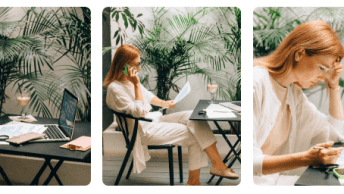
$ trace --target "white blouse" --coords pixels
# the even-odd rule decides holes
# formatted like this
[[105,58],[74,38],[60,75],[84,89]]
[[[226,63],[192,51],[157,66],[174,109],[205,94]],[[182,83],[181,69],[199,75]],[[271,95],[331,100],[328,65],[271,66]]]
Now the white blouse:
[[[154,113],[149,113],[152,107],[150,105],[151,100],[156,96],[141,85],[144,102],[139,100],[135,100],[135,92],[132,84],[128,81],[124,82],[114,81],[109,85],[107,89],[107,93],[106,102],[109,108],[113,109],[114,111],[126,114],[131,115],[138,118],[144,116],[148,118],[152,118],[154,121]],[[133,172],[139,173],[146,168],[145,162],[150,159],[147,146],[143,146],[139,137],[143,134],[143,130],[152,123],[141,121],[139,121],[139,127],[136,139],[133,150],[134,164]],[[128,122],[129,133],[131,138],[133,131],[134,124],[134,120],[130,119],[133,122]],[[157,118],[163,115],[159,114],[160,115],[155,115]],[[144,115],[141,114],[144,113]]]
[[[292,84],[288,86],[287,103],[289,105],[291,113],[291,127],[288,139],[279,152],[278,155],[288,154],[306,151],[313,145],[324,142],[329,141],[339,142],[344,140],[344,121],[338,120],[330,116],[327,117],[316,108],[315,105],[308,101],[307,97],[303,93],[301,89]],[[279,173],[270,175],[262,175],[262,164],[265,156],[260,148],[266,140],[275,123],[281,104],[273,90],[269,77],[269,72],[258,66],[253,67],[253,168],[254,180],[256,184],[274,184],[278,177]],[[288,171],[280,174],[299,175],[306,169],[304,168],[300,168],[294,170]]]

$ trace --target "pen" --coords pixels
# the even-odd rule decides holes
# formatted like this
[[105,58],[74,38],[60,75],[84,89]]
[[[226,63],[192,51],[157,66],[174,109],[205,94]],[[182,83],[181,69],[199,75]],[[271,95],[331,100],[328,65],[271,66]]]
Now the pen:
[[326,147],[312,147],[315,149],[324,149]]
[[[226,113],[230,113],[233,111],[221,110],[213,110],[213,112],[217,112]],[[203,111],[207,111],[207,109],[203,109]],[[211,109],[208,110],[211,111]]]
[[216,111],[212,111],[215,112],[227,113],[231,113],[231,111],[224,111],[214,110]]

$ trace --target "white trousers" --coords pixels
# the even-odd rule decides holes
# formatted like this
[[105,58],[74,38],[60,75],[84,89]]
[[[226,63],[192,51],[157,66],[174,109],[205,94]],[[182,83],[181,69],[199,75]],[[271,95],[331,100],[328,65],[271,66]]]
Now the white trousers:
[[207,155],[204,150],[206,148],[216,142],[215,136],[206,121],[190,121],[189,118],[193,111],[184,111],[165,115],[160,118],[159,122],[152,123],[144,128],[144,133],[141,134],[141,139],[142,145],[157,145],[170,144],[179,146],[188,147],[189,170],[194,170],[199,169],[208,165],[208,159]]

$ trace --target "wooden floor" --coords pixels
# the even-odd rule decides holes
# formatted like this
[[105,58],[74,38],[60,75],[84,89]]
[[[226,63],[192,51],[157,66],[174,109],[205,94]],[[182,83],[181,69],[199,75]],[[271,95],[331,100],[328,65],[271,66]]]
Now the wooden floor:
[[[125,179],[126,174],[130,165],[132,158],[130,158],[125,171],[124,172],[119,185],[169,185],[169,177],[168,158],[152,158],[146,163],[147,167],[144,171],[139,174],[135,173],[132,173],[129,179]],[[124,156],[118,157],[120,156],[115,157],[103,156],[103,183],[106,185],[113,185],[123,160]],[[174,157],[174,177],[175,185],[185,185],[188,179],[188,159],[183,157],[183,183],[180,183],[179,178],[179,172],[178,159]],[[211,183],[207,183],[211,175],[209,174],[211,163],[209,160],[209,165],[201,169],[200,181],[203,186],[210,185],[214,185],[218,179],[216,176]],[[220,185],[238,185],[241,180],[240,178],[236,180],[223,179]],[[237,160],[231,168],[241,177],[241,165]]]

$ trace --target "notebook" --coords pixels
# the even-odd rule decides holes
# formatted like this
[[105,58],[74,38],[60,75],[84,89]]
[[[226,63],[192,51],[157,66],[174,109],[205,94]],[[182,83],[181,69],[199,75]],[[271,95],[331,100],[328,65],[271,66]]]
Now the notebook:
[[70,141],[72,138],[74,130],[75,119],[76,113],[77,108],[78,98],[71,93],[71,92],[66,89],[64,89],[63,98],[61,106],[60,115],[58,122],[58,124],[47,124],[43,125],[48,128],[43,132],[46,136],[42,138],[30,141],[33,142],[41,142],[62,141]]
[[62,148],[66,148],[72,150],[86,151],[87,150],[91,148],[91,137],[83,136],[80,137],[70,142],[60,146]]

